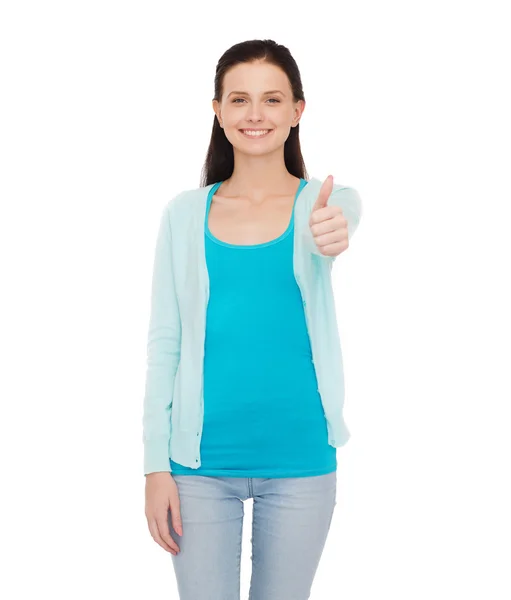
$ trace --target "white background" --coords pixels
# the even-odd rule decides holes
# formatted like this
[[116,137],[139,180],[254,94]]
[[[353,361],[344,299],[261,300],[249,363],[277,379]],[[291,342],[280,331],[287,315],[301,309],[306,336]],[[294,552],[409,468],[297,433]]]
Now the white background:
[[[431,2],[196,3],[108,1],[24,2],[4,1],[0,10],[1,271],[2,275],[0,414],[2,597],[11,600],[39,597],[59,599],[178,598],[171,557],[151,539],[144,514],[142,412],[151,271],[159,217],[165,202],[182,190],[198,187],[214,117],[211,103],[216,62],[230,45],[252,38],[271,38],[289,48],[300,66],[307,105],[299,128],[308,175],[357,188],[363,201],[363,218],[349,248],[335,263],[333,273],[346,379],[345,417],[353,438],[338,453],[338,504],[312,590],[312,600],[450,600],[455,599],[507,600],[511,599],[510,387],[510,150],[509,25],[504,2]],[[242,600],[249,596],[251,500],[246,502],[242,557]]]

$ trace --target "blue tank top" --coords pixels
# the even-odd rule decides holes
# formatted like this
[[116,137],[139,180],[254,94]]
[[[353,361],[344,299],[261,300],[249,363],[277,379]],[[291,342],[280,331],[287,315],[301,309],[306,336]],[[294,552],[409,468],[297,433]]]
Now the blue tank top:
[[172,474],[270,478],[311,476],[329,473],[337,469],[336,448],[328,444],[327,425],[318,388],[301,294],[293,273],[294,211],[297,196],[308,181],[301,179],[289,224],[285,232],[277,238],[266,243],[251,245],[234,245],[219,240],[209,231],[208,218],[212,197],[222,182],[215,183],[208,195],[204,226],[206,260],[210,285],[210,294],[207,308],[204,365],[204,421],[200,448],[201,466],[195,470],[170,460]]

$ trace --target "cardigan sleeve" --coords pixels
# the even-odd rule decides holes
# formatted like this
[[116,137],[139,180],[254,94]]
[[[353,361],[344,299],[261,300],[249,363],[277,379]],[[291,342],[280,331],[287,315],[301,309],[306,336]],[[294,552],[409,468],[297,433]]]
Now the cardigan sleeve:
[[350,242],[360,222],[362,214],[362,204],[360,196],[357,190],[351,187],[341,187],[334,190],[329,198],[328,204],[338,206],[342,209],[344,217],[346,218],[348,226],[348,238]]
[[147,342],[147,359],[143,416],[144,474],[162,471],[171,471],[169,457],[171,430],[171,417],[174,381],[180,359],[181,347],[181,324],[173,274],[172,239],[172,232],[170,216],[170,203],[167,203],[161,215],[154,256],[150,308],[150,315]]

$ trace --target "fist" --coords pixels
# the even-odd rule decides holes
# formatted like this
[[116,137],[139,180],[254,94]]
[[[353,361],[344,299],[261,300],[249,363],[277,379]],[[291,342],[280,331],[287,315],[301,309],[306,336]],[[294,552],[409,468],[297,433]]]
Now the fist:
[[334,257],[338,255],[348,248],[348,229],[347,222],[340,207],[333,205],[328,206],[328,201],[333,189],[333,176],[329,175],[323,183],[310,215],[309,224],[315,243],[321,254]]

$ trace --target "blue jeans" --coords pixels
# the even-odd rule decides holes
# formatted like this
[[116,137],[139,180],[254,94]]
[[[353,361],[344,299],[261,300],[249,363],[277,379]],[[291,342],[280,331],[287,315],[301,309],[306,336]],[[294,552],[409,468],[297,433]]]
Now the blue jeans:
[[244,501],[253,497],[252,550],[252,567],[249,600],[305,600],[309,598],[312,584],[328,534],[336,502],[337,475],[334,471],[320,476],[281,478],[251,478],[174,475],[179,492],[183,533],[180,537],[172,526],[170,510],[168,520],[171,535],[178,543],[180,551],[176,556],[171,554],[178,587],[180,600],[240,600],[240,571]]

